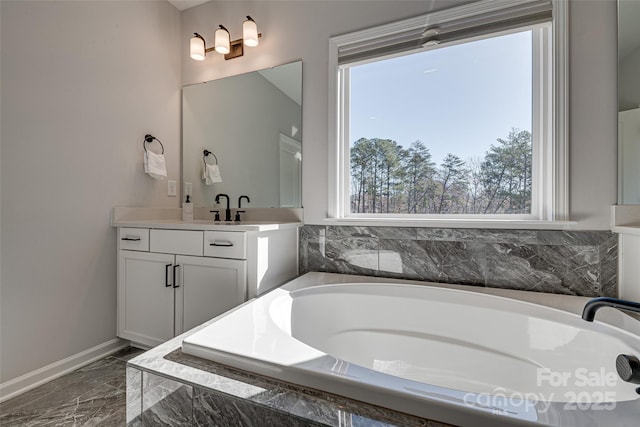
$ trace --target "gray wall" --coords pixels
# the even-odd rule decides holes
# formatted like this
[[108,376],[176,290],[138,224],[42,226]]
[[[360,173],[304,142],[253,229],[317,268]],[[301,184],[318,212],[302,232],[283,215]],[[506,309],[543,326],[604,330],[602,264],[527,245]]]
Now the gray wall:
[[[298,2],[260,1],[210,2],[185,11],[182,15],[182,37],[186,41],[194,31],[212,41],[214,24],[223,23],[231,32],[232,38],[240,36],[242,19],[248,14],[254,18],[264,36],[259,47],[249,51],[243,58],[225,62],[219,55],[212,55],[203,62],[193,61],[186,55],[182,56],[183,83],[188,84],[259,69],[298,59],[303,59],[303,91],[304,95],[303,118],[303,202],[306,224],[322,224],[327,212],[328,102],[328,41],[329,37],[417,15],[461,3],[447,0],[427,1],[341,1],[310,1]],[[570,217],[578,222],[577,229],[609,229],[609,206],[616,203],[616,137],[617,127],[616,104],[616,0],[594,0],[590,1],[572,1],[570,5],[570,142]]]
[[111,2],[57,1],[1,1],[2,80],[1,179],[1,259],[0,381],[4,382],[112,339],[116,333],[116,251],[115,230],[110,227],[110,211],[113,206],[178,206],[178,199],[167,197],[167,182],[145,176],[142,167],[142,138],[148,131],[164,142],[169,178],[179,181],[180,133],[181,44],[179,12],[166,1]]

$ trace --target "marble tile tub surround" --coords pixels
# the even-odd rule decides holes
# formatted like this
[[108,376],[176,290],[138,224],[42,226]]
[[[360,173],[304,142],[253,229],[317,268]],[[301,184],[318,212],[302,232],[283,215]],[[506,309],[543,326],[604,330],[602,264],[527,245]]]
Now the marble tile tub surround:
[[[353,426],[382,427],[446,427],[450,425],[422,419],[398,413],[395,422],[391,423],[371,418],[337,405],[282,387],[273,386],[266,388],[251,387],[258,390],[254,394],[243,397],[208,389],[164,378],[157,375],[128,367],[128,376],[139,375],[145,385],[137,407],[136,416],[127,420],[127,427],[151,426],[222,426],[261,427],[265,426],[282,427],[342,427]],[[378,415],[383,417],[388,411],[381,409]]]
[[[272,426],[283,427],[453,427],[449,424],[442,423],[355,401],[350,399],[313,390],[232,368],[182,353],[178,348],[155,362],[157,370],[170,370],[173,374],[188,373],[185,377],[167,377],[136,368],[132,363],[127,368],[127,427],[154,426],[231,426],[254,427]],[[197,380],[193,382],[193,371],[197,376]]]
[[408,279],[593,297],[598,296],[617,296],[617,279],[618,239],[616,234],[606,231],[507,230],[489,229],[472,229],[305,225],[300,231],[299,258],[300,274],[313,271]]

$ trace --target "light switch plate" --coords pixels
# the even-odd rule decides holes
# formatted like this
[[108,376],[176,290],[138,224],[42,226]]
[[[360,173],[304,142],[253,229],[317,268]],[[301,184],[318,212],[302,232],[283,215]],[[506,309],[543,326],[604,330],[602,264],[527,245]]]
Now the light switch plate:
[[176,197],[176,181],[174,180],[168,180],[168,196]]

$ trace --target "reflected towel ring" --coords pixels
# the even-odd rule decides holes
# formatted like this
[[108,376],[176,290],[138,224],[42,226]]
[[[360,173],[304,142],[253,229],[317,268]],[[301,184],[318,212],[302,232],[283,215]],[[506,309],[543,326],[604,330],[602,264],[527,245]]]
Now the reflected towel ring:
[[144,138],[143,145],[144,151],[147,152],[146,145],[146,143],[149,143],[154,141],[155,140],[160,144],[162,149],[162,153],[160,154],[164,154],[164,147],[160,140],[157,138],[149,134],[146,134]]
[[203,162],[206,168],[207,163],[206,162],[206,158],[210,153],[215,158],[215,162],[216,166],[218,164],[218,160],[216,155],[212,152],[208,150],[205,149],[203,152]]

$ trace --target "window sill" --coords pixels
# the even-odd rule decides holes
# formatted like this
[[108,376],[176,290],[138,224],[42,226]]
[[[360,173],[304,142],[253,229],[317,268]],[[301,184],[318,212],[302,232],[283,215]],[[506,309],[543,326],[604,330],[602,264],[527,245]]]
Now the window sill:
[[468,228],[491,229],[531,229],[554,230],[562,230],[571,228],[578,223],[575,221],[557,221],[510,219],[453,219],[449,218],[445,219],[425,218],[421,219],[405,218],[325,218],[323,222],[327,225],[346,226],[373,226],[406,227],[443,228]]

